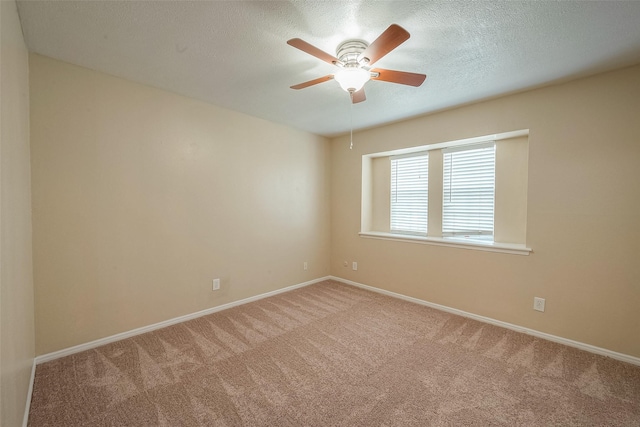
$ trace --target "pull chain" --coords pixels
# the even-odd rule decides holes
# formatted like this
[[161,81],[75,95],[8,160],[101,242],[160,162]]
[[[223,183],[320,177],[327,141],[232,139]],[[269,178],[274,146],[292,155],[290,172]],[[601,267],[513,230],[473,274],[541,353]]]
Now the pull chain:
[[353,148],[353,100],[354,92],[352,89],[351,91],[349,91],[351,100],[350,111],[350,150],[354,149]]

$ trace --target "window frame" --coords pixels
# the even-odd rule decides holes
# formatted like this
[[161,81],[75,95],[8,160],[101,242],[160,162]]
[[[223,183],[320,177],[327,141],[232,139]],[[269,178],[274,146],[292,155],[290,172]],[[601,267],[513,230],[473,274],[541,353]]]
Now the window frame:
[[[433,228],[429,219],[428,232],[433,235],[410,235],[391,232],[373,228],[374,223],[379,223],[373,210],[373,200],[377,197],[372,185],[373,180],[372,171],[373,160],[385,157],[416,154],[420,152],[429,151],[431,155],[436,150],[493,141],[498,142],[505,140],[523,138],[529,139],[529,129],[494,134],[417,146],[363,154],[362,159],[361,225],[359,237],[429,245],[521,255],[529,255],[533,250],[526,245],[524,234],[522,242],[506,243],[491,241],[473,240],[457,237],[445,237],[436,234],[437,228]],[[440,203],[432,204],[433,200],[430,196],[429,209],[443,210]],[[443,169],[433,168],[433,174],[443,173]],[[443,155],[439,154],[433,158],[437,162],[437,157]],[[444,197],[440,188],[440,198]],[[498,162],[496,154],[496,171]],[[434,217],[437,225],[438,217]],[[430,182],[433,175],[429,177]]]

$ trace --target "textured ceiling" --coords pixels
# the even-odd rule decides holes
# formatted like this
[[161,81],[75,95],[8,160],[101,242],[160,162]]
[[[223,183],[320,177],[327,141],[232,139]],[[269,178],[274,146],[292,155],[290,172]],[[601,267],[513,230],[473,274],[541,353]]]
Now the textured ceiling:
[[335,56],[335,47],[346,39],[357,38],[371,42],[393,22],[410,32],[410,39],[376,63],[377,67],[428,74],[426,82],[419,88],[374,81],[366,83],[367,101],[353,106],[353,124],[356,129],[370,127],[499,95],[628,65],[640,63],[640,1],[526,1],[522,2],[498,1],[173,1],[17,1],[26,42],[30,51],[195,98],[224,107],[328,137],[349,131],[351,101],[334,80],[295,92],[288,86],[335,72],[335,68],[286,44],[287,39],[300,38]]

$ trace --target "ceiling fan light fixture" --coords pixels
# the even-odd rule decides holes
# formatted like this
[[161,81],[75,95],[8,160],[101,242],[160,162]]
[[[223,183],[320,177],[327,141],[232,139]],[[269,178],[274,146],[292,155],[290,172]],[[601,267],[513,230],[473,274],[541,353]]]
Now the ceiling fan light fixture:
[[338,81],[341,87],[350,94],[352,104],[363,102],[366,98],[363,87],[370,80],[388,82],[418,87],[424,82],[426,75],[422,74],[376,68],[369,68],[376,62],[407,40],[411,35],[399,25],[392,24],[376,39],[370,44],[365,41],[357,39],[349,39],[338,45],[335,56],[331,55],[320,49],[298,38],[291,39],[287,41],[289,45],[340,69],[335,74],[331,74],[295,85],[290,88],[296,90],[306,88],[332,79]]
[[365,84],[370,80],[370,72],[362,68],[350,67],[345,67],[339,71],[334,75],[334,79],[339,83],[343,90],[350,92],[357,92],[362,89]]

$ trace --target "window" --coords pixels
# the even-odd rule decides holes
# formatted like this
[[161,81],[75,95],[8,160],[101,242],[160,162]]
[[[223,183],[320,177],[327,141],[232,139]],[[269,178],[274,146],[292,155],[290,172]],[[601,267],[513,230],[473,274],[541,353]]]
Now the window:
[[495,143],[491,142],[479,145],[463,147],[454,147],[443,150],[443,206],[442,233],[443,237],[461,237],[493,241],[494,221],[495,175]]
[[527,129],[403,148],[362,155],[361,237],[523,255],[528,255],[532,250],[526,246],[529,131]]
[[427,235],[428,199],[428,154],[422,153],[416,155],[391,157],[391,201],[390,228],[392,232]]

